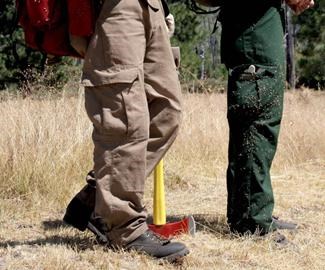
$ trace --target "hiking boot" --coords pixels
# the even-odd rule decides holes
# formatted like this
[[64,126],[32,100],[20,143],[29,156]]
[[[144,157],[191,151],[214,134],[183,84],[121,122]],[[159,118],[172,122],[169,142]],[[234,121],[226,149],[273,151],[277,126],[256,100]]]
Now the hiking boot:
[[160,259],[166,260],[171,263],[180,262],[181,259],[189,253],[189,251],[185,245],[181,243],[177,242],[170,242],[169,240],[163,239],[158,236],[148,229],[147,231],[140,236],[132,242],[125,246],[127,250],[134,250],[138,252],[142,252],[146,254],[155,258]]
[[65,215],[63,219],[65,222],[71,225],[81,231],[83,231],[87,228],[88,222],[94,210],[95,202],[95,188],[88,184],[81,190],[81,191],[74,196],[68,205],[66,211]]
[[298,227],[298,225],[294,223],[281,220],[278,217],[272,216],[272,221],[276,228],[276,229],[283,230],[296,230]]
[[88,183],[80,192],[75,195],[68,205],[63,220],[66,223],[81,231],[85,231],[87,229],[94,233],[98,241],[102,243],[107,243],[108,239],[106,235],[107,231],[108,231],[106,225],[103,220],[99,217],[94,215],[95,199],[96,187]]

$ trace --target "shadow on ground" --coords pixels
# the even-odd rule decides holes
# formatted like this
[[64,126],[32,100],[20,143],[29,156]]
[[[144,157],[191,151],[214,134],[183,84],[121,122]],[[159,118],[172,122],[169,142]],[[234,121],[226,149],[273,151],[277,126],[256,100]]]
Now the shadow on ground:
[[[21,246],[35,246],[56,245],[64,245],[78,251],[93,250],[94,246],[99,244],[96,239],[88,235],[74,235],[70,236],[66,235],[59,235],[62,233],[58,231],[58,235],[46,236],[42,237],[32,240],[16,240],[0,241],[0,248],[16,247]],[[58,230],[66,228],[73,228],[62,221],[63,220],[56,219],[54,220],[46,220],[42,222],[42,228],[46,231],[51,231]]]
[[[80,236],[76,235],[72,236],[52,235],[47,237],[24,241],[25,240],[11,240],[0,242],[0,248],[4,248],[22,246],[34,246],[57,245],[64,245],[68,247],[72,248],[78,251],[93,250],[95,245],[99,245],[95,238],[86,236]],[[219,236],[217,237],[230,238],[233,236],[230,232],[224,216],[222,215],[217,215],[195,214],[191,216],[193,216],[196,224],[196,232],[203,231]],[[46,220],[42,222],[42,226],[45,231],[50,231],[59,230],[63,228],[73,228],[62,221],[63,220],[56,219],[54,220]],[[167,222],[176,222],[182,220],[185,216],[167,216]],[[149,216],[147,222],[152,225],[152,216]]]
[[97,243],[93,238],[74,236],[64,236],[54,235],[56,236],[51,236],[43,238],[39,238],[34,240],[20,241],[13,240],[5,241],[0,243],[0,248],[7,248],[9,247],[14,248],[20,246],[34,246],[32,247],[41,246],[51,245],[55,246],[60,245],[64,245],[73,249],[77,251],[93,250],[95,245],[97,245]]
[[72,227],[61,220],[59,219],[54,219],[56,220],[46,220],[42,222],[42,226],[44,230],[48,231],[49,230],[55,230],[63,228],[70,228]]

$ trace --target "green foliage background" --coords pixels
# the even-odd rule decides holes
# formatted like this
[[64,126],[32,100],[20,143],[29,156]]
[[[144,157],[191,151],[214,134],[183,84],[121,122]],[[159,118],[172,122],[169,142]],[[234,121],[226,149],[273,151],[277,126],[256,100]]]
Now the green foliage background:
[[170,6],[171,12],[174,16],[177,23],[174,36],[171,42],[173,46],[180,46],[181,50],[181,59],[182,71],[183,79],[188,80],[193,79],[193,74],[195,78],[196,76],[200,62],[200,60],[196,52],[196,49],[199,43],[200,39],[204,38],[205,34],[202,30],[200,22],[200,18],[193,13],[188,10],[187,9],[185,4],[172,4]]
[[297,60],[298,66],[297,64],[298,83],[301,85],[305,85],[317,89],[325,89],[325,0],[317,0],[314,8],[307,11],[296,17],[295,16],[295,21],[297,28],[296,42]]
[[11,0],[1,0],[0,3],[0,83],[0,89],[11,88],[16,89],[16,88],[36,83],[40,80],[44,87],[62,88],[70,77],[70,73],[76,69],[75,62],[73,59],[63,58],[61,62],[52,66],[46,66],[45,63],[46,57],[41,53],[33,50],[25,46],[23,32],[17,25],[15,9],[15,1]]
[[[224,67],[220,62],[219,42],[220,38],[220,29],[212,34],[213,27],[215,22],[215,15],[197,15],[188,9],[184,1],[173,0],[169,1],[171,13],[175,16],[176,24],[175,34],[172,40],[172,45],[181,47],[181,66],[180,73],[183,84],[189,84],[200,81],[208,82],[212,85],[224,84],[226,77],[226,72]],[[43,85],[60,88],[67,82],[72,72],[80,71],[80,65],[76,65],[76,60],[66,58],[61,63],[50,67],[45,66],[45,59],[43,55],[24,46],[22,29],[16,28],[14,6],[14,0],[0,0],[0,89],[21,86],[29,82],[38,80],[41,75]],[[318,89],[324,89],[325,85],[325,0],[318,0],[315,7],[299,16],[295,17],[296,31],[296,57],[297,61],[296,70],[298,84]]]

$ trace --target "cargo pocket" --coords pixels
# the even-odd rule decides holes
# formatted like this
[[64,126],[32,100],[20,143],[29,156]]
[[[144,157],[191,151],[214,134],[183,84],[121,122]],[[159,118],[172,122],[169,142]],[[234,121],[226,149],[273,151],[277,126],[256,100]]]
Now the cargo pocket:
[[107,73],[106,78],[106,84],[104,85],[93,87],[86,87],[85,96],[85,105],[88,116],[95,126],[96,131],[96,135],[101,137],[100,140],[111,141],[117,141],[126,139],[129,131],[129,123],[131,122],[129,119],[129,104],[125,100],[125,96],[132,92],[137,90],[139,84],[138,75],[138,68],[130,69]]
[[284,86],[284,76],[279,67],[275,66],[251,65],[242,65],[236,67],[232,70],[230,72],[228,84],[228,117],[234,117],[238,119],[254,120],[275,107],[277,108],[282,105],[282,101]]

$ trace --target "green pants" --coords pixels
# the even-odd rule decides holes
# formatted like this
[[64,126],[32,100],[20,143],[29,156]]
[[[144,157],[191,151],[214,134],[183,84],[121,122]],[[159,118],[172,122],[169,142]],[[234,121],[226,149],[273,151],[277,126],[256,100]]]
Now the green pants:
[[270,168],[276,149],[283,108],[284,74],[283,26],[280,8],[273,5],[267,6],[263,0],[265,6],[255,6],[234,16],[233,10],[225,10],[222,15],[223,30],[222,35],[222,58],[229,71],[228,86],[228,120],[230,132],[227,178],[228,201],[227,216],[231,230],[241,233],[253,233],[257,231],[262,235],[274,229],[272,222],[272,214],[274,206],[274,200],[270,176]]

